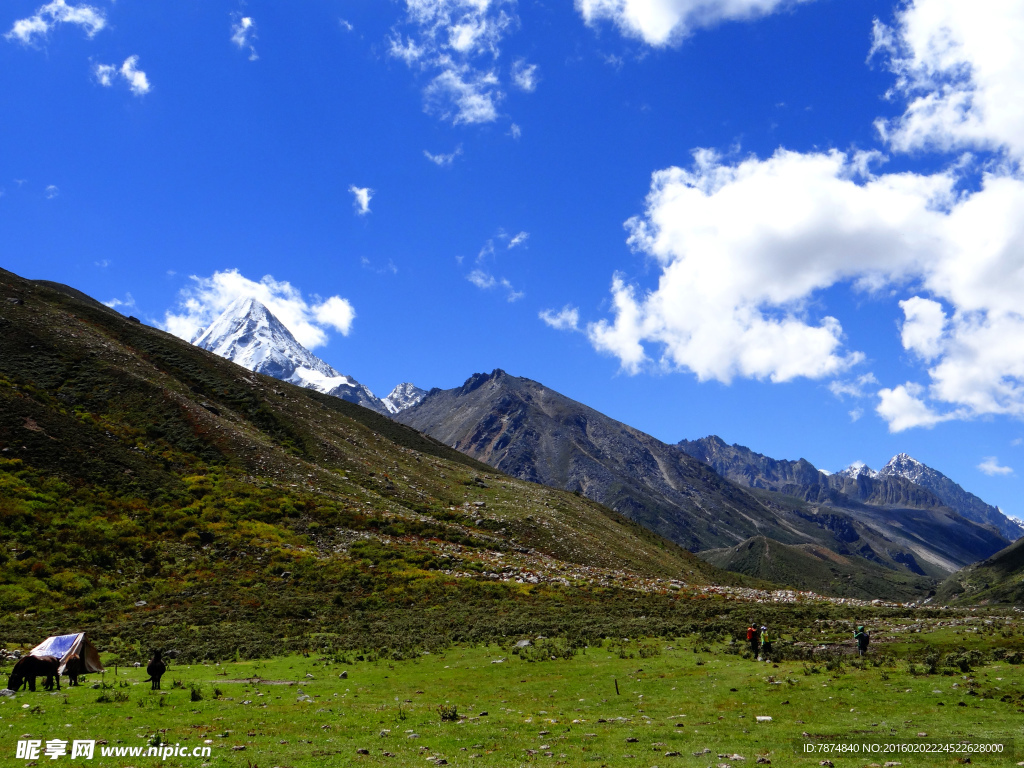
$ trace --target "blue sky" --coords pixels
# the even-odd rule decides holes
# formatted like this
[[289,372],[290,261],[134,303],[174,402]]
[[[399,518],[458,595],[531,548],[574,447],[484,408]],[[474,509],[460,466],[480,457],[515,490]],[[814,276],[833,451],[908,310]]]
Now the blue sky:
[[1024,233],[1019,212],[1024,201],[1024,111],[1017,106],[1024,73],[1024,11],[1000,2],[970,9],[954,0],[728,0],[312,0],[299,4],[205,0],[183,2],[7,0],[0,28],[0,265],[22,275],[66,282],[151,323],[186,335],[255,282],[314,352],[383,396],[400,381],[448,388],[495,366],[534,379],[669,442],[714,433],[777,458],[804,458],[833,471],[859,459],[875,467],[905,450],[1011,514],[1024,516],[1020,488],[1024,361]]

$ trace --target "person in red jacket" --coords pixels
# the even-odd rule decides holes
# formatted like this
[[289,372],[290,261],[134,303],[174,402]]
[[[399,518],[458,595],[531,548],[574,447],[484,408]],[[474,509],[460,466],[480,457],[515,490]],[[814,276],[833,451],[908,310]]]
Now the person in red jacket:
[[755,623],[751,622],[747,630],[747,640],[750,646],[751,651],[755,659],[757,658],[760,648],[760,635]]

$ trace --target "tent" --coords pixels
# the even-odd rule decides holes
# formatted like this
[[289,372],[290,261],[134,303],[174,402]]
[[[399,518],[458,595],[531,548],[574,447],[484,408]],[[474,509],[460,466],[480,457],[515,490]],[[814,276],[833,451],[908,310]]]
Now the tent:
[[36,656],[52,656],[60,659],[61,663],[57,674],[64,674],[68,657],[72,654],[77,654],[83,663],[84,671],[88,673],[98,673],[104,671],[97,649],[88,639],[85,633],[51,636],[31,650],[30,654]]

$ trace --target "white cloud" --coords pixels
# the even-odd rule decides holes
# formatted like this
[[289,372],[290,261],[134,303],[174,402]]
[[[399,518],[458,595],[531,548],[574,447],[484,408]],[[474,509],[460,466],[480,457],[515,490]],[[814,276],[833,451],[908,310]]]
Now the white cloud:
[[879,403],[875,410],[888,422],[889,431],[894,433],[917,427],[929,428],[957,417],[956,413],[941,414],[936,412],[923,400],[924,388],[918,384],[909,382],[891,389],[885,388],[878,392]]
[[345,335],[349,333],[356,314],[352,306],[346,299],[336,296],[323,299],[314,296],[307,299],[300,290],[286,281],[279,281],[268,275],[257,282],[244,277],[235,269],[216,272],[210,277],[191,276],[191,284],[182,290],[177,307],[166,312],[163,324],[164,329],[186,340],[191,340],[221,314],[232,302],[241,297],[254,297],[268,307],[293,334],[300,343],[309,349],[324,345],[328,339],[327,329],[332,328]]
[[127,58],[121,66],[120,73],[128,83],[131,90],[135,95],[140,96],[148,93],[151,89],[146,73],[137,68],[139,56],[133,55]]
[[345,299],[334,296],[312,307],[313,315],[318,323],[331,327],[345,335],[349,333],[356,314],[351,304]]
[[933,149],[944,151],[971,148],[1003,150],[1019,161],[1024,159],[1024,109],[1018,96],[1024,87],[1024,6],[1013,0],[991,0],[977,4],[951,0],[912,0],[898,11],[895,24],[890,27],[876,22],[874,52],[888,54],[888,65],[898,79],[889,97],[907,99],[905,114],[891,120],[877,120],[876,126],[893,147],[900,150]]
[[258,55],[255,49],[253,41],[257,39],[256,25],[252,17],[235,14],[235,20],[232,24],[231,29],[231,42],[235,44],[240,50],[244,50],[248,49],[250,61],[258,60]]
[[437,165],[443,167],[449,166],[453,163],[455,159],[463,153],[462,145],[460,143],[451,153],[445,154],[433,154],[424,149],[424,154],[427,159]]
[[1008,475],[1013,474],[1014,470],[1010,467],[1006,466],[1001,466],[998,462],[998,458],[994,456],[984,457],[982,462],[977,465],[977,469],[989,476],[1002,475]]
[[513,82],[519,89],[529,93],[535,91],[539,80],[538,71],[538,65],[534,64],[527,64],[524,59],[518,59],[513,63],[512,72],[512,76]]
[[497,285],[497,281],[494,276],[481,269],[475,269],[467,275],[467,280],[480,289],[489,289]]
[[[618,357],[624,369],[634,372],[655,364],[726,382],[737,376],[783,381],[797,377],[834,378],[863,357],[847,348],[840,320],[818,306],[823,291],[838,285],[899,296],[903,319],[899,338],[916,363],[923,364],[922,381],[879,389],[877,410],[893,431],[989,415],[1024,417],[1024,270],[1019,269],[1024,257],[1024,178],[1019,174],[1016,123],[1010,118],[1021,102],[1013,97],[1021,68],[995,66],[996,53],[1016,62],[1018,21],[1024,10],[1001,2],[972,17],[946,0],[916,0],[900,11],[901,26],[876,32],[876,48],[902,51],[905,59],[895,59],[899,85],[892,98],[908,98],[906,118],[889,125],[887,135],[896,149],[961,149],[971,142],[1000,151],[977,179],[977,166],[951,155],[946,169],[932,174],[876,172],[884,157],[876,151],[795,153],[780,149],[772,157],[725,161],[710,150],[697,150],[691,169],[672,168],[655,173],[645,214],[627,222],[632,247],[651,258],[660,271],[657,287],[644,290],[617,274],[612,285],[612,319],[589,324],[588,332],[595,347]],[[909,127],[925,113],[914,111],[921,98],[943,99],[952,92],[947,76],[956,69],[976,98],[960,122],[929,122],[927,130]],[[829,385],[837,395],[853,394],[847,380]],[[955,26],[940,35],[935,18]],[[906,63],[912,53],[929,66]],[[998,105],[989,104],[995,92],[1004,94]],[[984,47],[978,25],[986,29]]]
[[493,257],[495,254],[495,249],[493,239],[488,239],[477,255],[476,260],[478,264],[485,262],[489,257]]
[[360,260],[362,267],[367,270],[379,275],[393,274],[397,274],[399,270],[392,259],[388,259],[387,263],[381,266],[378,266],[364,255]]
[[874,393],[868,389],[870,385],[877,385],[880,383],[873,373],[869,372],[859,376],[854,379],[844,381],[837,379],[829,383],[828,388],[835,396],[841,399],[846,396],[857,398],[862,398]]
[[128,292],[123,300],[115,298],[103,303],[106,306],[110,308],[120,310],[122,308],[129,310],[136,308],[136,302],[131,293]]
[[576,7],[588,24],[604,21],[613,22],[625,35],[640,39],[651,46],[665,46],[676,42],[690,34],[694,29],[712,26],[724,21],[747,19],[769,14],[808,0],[576,0]]
[[339,18],[339,24],[345,31],[350,32],[354,30],[354,25],[345,19]]
[[512,237],[506,247],[510,250],[526,242],[530,236],[528,232],[522,231]]
[[502,278],[500,281],[500,285],[507,291],[506,298],[509,303],[513,303],[524,297],[525,293],[515,289],[509,280]]
[[424,92],[427,110],[438,115],[443,119],[449,119],[455,124],[477,124],[495,121],[498,117],[497,104],[505,95],[497,88],[498,80],[494,71],[479,71],[466,66],[457,66],[450,64],[430,82]]
[[578,308],[567,305],[557,312],[550,309],[543,310],[539,314],[539,318],[549,326],[557,330],[564,330],[579,331],[579,312]]
[[55,185],[49,185],[45,188],[44,193],[47,199],[52,199],[56,197],[60,194],[59,188]]
[[594,347],[617,356],[626,370],[636,372],[650,362],[645,345],[655,346],[662,368],[691,370],[701,380],[729,381],[738,376],[784,381],[799,377],[820,378],[838,375],[862,359],[861,353],[844,351],[840,320],[830,316],[814,317],[810,303],[815,293],[842,281],[859,281],[868,285],[902,280],[933,255],[936,239],[930,236],[942,215],[934,207],[949,201],[953,180],[945,175],[919,176],[900,174],[857,179],[861,158],[838,152],[802,154],[781,150],[766,160],[751,158],[729,165],[713,152],[698,149],[692,169],[671,168],[654,174],[645,215],[626,222],[633,248],[652,257],[662,271],[657,289],[643,293],[617,275],[612,285],[614,321],[591,323],[588,329]]
[[1016,212],[1024,208],[1024,179],[988,174],[976,192],[955,194],[955,170],[929,175],[907,173],[864,176],[857,158],[839,152],[803,154],[780,151],[767,160],[745,159],[730,165],[711,153],[698,152],[692,170],[672,169],[655,174],[645,216],[627,222],[632,246],[653,258],[662,271],[657,289],[644,293],[618,276],[613,283],[614,321],[593,322],[588,329],[595,347],[618,356],[625,370],[636,372],[651,362],[645,347],[657,347],[661,366],[692,371],[700,378],[727,382],[736,376],[783,380],[835,376],[860,359],[859,352],[844,350],[840,320],[811,315],[815,295],[825,289],[845,282],[866,290],[901,287],[917,280],[919,291],[901,302],[905,317],[901,337],[907,349],[931,365],[928,390],[908,399],[904,388],[889,389],[877,409],[895,431],[957,418],[994,414],[1024,416],[1024,320],[1019,303],[1024,281],[1019,265],[1024,255],[1024,224]]
[[369,188],[360,188],[351,184],[348,190],[354,197],[354,205],[357,215],[363,216],[371,212],[369,205],[375,191]]
[[497,106],[504,96],[494,65],[500,55],[500,44],[507,33],[519,24],[514,12],[515,0],[406,0],[405,35],[396,27],[389,42],[389,53],[411,67],[428,73],[432,77],[424,92],[426,110],[456,124],[475,124],[492,122],[498,118]]
[[98,8],[84,4],[78,5],[69,5],[63,0],[54,0],[39,8],[33,16],[15,21],[10,31],[5,34],[6,39],[15,40],[28,45],[45,38],[49,32],[59,24],[65,23],[77,25],[83,29],[90,39],[106,26],[106,19],[103,11]]
[[848,412],[849,417],[850,415],[851,422],[855,422],[859,420],[863,415],[865,411],[861,408],[854,408]]
[[113,65],[97,64],[94,67],[94,74],[99,84],[105,87],[111,87],[117,74],[117,67]]
[[514,303],[525,296],[525,292],[517,291],[509,280],[503,277],[498,278],[486,271],[478,268],[471,271],[466,277],[467,280],[477,287],[483,290],[487,290],[495,288],[502,288],[506,293],[506,298],[509,303]]
[[520,126],[515,123],[511,123],[509,134],[514,140],[518,140],[522,134],[522,130]]
[[904,348],[914,352],[925,361],[929,361],[939,356],[943,349],[943,340],[947,319],[941,304],[933,300],[915,296],[898,303],[904,312],[905,318],[901,331],[901,337]]
[[120,66],[96,63],[93,67],[93,74],[99,84],[105,87],[112,87],[116,78],[120,76],[126,83],[134,95],[141,96],[150,92],[151,86],[146,73],[138,69],[138,55],[131,55]]

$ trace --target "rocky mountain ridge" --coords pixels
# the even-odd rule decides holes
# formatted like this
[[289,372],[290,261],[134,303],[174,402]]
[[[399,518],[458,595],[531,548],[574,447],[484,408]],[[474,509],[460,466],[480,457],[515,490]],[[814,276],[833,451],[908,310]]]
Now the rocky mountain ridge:
[[1024,530],[1019,523],[965,490],[941,473],[903,453],[892,458],[882,470],[876,471],[859,462],[835,473],[822,472],[804,458],[794,461],[773,459],[741,445],[729,445],[717,436],[713,435],[695,441],[681,440],[678,447],[712,467],[721,475],[747,487],[775,491],[811,502],[842,507],[850,502],[876,506],[933,509],[944,506],[978,525],[994,527],[1008,542],[1024,536]]
[[1009,540],[1014,541],[1024,537],[1024,526],[1021,522],[1006,515],[998,507],[988,504],[975,495],[967,491],[947,476],[901,452],[891,459],[878,473],[884,476],[900,476],[932,492],[945,504],[973,521],[994,526]]
[[[449,390],[432,389],[420,404],[400,414],[396,419],[513,476],[581,493],[606,505],[694,551],[734,546],[759,535],[790,545],[812,544],[895,571],[938,578],[1003,548],[1008,542],[991,529],[970,522],[943,505],[934,494],[899,477],[882,478],[829,476],[806,462],[781,462],[748,452],[750,461],[731,475],[719,473],[706,454],[696,459],[680,446],[666,444],[530,380],[511,376],[500,369],[470,377],[462,386]],[[717,437],[707,448],[728,449]]]

